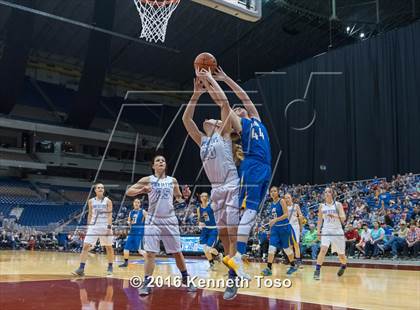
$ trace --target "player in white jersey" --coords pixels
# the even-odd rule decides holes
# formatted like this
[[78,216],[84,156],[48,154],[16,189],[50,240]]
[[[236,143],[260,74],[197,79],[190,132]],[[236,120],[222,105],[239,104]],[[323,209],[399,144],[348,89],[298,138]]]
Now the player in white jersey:
[[[239,223],[240,214],[239,201],[239,178],[235,162],[241,159],[241,148],[236,143],[232,142],[232,127],[230,121],[229,114],[230,110],[219,101],[227,100],[223,91],[208,71],[203,70],[202,72],[196,72],[197,77],[194,81],[194,92],[186,109],[183,116],[183,123],[190,136],[200,148],[200,155],[204,169],[212,187],[211,195],[212,207],[214,212],[219,233],[219,237],[222,242],[226,255],[223,259],[225,266],[228,260],[235,255],[236,251],[237,227]],[[207,91],[212,98],[221,108],[221,120],[207,119],[203,122],[203,131],[200,131],[193,119],[195,108],[200,96]]]
[[345,220],[345,215],[343,207],[341,203],[334,200],[334,194],[332,188],[326,188],[324,192],[325,202],[319,205],[317,230],[318,232],[318,237],[321,241],[321,248],[318,255],[316,269],[314,273],[314,280],[320,280],[320,270],[329,247],[331,245],[333,253],[337,252],[341,265],[337,275],[342,276],[345,272],[347,260],[345,254],[345,241],[344,232],[342,226]]
[[289,218],[289,222],[294,232],[295,236],[296,243],[294,243],[294,249],[296,262],[298,266],[298,267],[302,268],[301,265],[301,256],[299,244],[300,243],[301,225],[301,220],[303,217],[303,215],[298,204],[294,203],[291,194],[287,193],[284,197],[288,210]]
[[205,120],[203,124],[203,131],[199,130],[193,119],[194,111],[199,97],[208,89],[210,95],[217,104],[219,100],[227,100],[219,85],[209,76],[210,82],[206,76],[199,75],[194,82],[194,93],[187,107],[183,116],[183,120],[185,127],[192,138],[200,148],[200,154],[206,174],[212,186],[211,196],[212,206],[214,210],[220,238],[224,247],[226,254],[234,255],[236,251],[235,247],[237,231],[237,226],[239,223],[239,179],[235,162],[236,157],[240,157],[240,150],[234,153],[233,151],[238,146],[231,140],[232,128],[228,115],[229,111],[226,109],[221,109],[221,120]]
[[144,231],[144,249],[146,252],[144,269],[145,273],[145,278],[143,283],[139,290],[139,295],[143,296],[151,293],[151,285],[149,285],[155,268],[155,254],[160,252],[160,241],[162,240],[167,253],[173,255],[176,261],[176,264],[182,275],[182,282],[187,285],[188,291],[193,292],[197,290],[192,282],[188,281],[189,277],[186,266],[184,257],[181,250],[180,232],[178,223],[173,204],[173,199],[179,202],[183,202],[181,192],[177,180],[174,178],[166,175],[166,160],[163,156],[157,155],[153,160],[153,175],[141,178],[138,182],[130,187],[126,192],[127,196],[136,196],[142,194],[148,194],[149,206]]
[[108,259],[108,265],[107,274],[112,276],[113,268],[114,252],[112,246],[113,241],[112,224],[112,202],[109,198],[104,196],[105,189],[103,183],[97,183],[94,189],[96,196],[88,201],[88,208],[87,231],[81,255],[81,260],[79,268],[74,271],[73,274],[79,276],[84,276],[84,270],[88,254],[91,247],[95,245],[98,239],[100,240],[100,244],[105,247]]

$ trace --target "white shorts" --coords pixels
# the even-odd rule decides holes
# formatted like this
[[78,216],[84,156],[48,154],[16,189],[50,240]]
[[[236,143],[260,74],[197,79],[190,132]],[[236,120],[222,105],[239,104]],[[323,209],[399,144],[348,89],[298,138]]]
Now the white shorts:
[[113,242],[113,235],[108,235],[109,231],[106,227],[99,227],[101,228],[95,227],[89,227],[87,230],[86,237],[85,235],[84,243],[90,244],[94,246],[99,238],[101,246],[112,246]]
[[240,216],[239,199],[239,183],[235,182],[233,182],[211,189],[211,194],[212,208],[214,212],[216,223],[218,228],[235,227],[239,225]]
[[321,239],[321,248],[322,246],[329,247],[331,244],[331,250],[333,254],[335,252],[340,255],[345,253],[345,239],[343,231],[335,230],[322,230]]
[[181,252],[181,246],[180,233],[178,221],[177,217],[162,218],[158,218],[154,217],[151,224],[146,222],[144,230],[144,251],[158,253],[160,252],[160,240],[162,240],[167,254],[176,253]]
[[298,224],[295,224],[291,225],[294,232],[295,236],[296,239],[295,239],[298,244],[300,243],[300,225]]

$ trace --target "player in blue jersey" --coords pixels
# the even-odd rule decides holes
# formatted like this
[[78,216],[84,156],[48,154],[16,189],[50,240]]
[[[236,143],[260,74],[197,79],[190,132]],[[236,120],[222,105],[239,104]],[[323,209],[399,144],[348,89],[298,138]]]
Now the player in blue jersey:
[[267,266],[262,272],[263,276],[272,276],[272,265],[277,250],[283,249],[287,256],[291,265],[286,274],[290,275],[298,270],[295,263],[293,248],[297,246],[295,235],[289,220],[288,209],[285,199],[280,199],[278,188],[274,186],[270,190],[270,195],[273,201],[270,205],[271,213],[272,217],[269,223],[271,228],[269,244],[269,253],[267,262]]
[[218,238],[218,234],[216,222],[213,210],[209,201],[208,193],[202,192],[200,195],[201,204],[197,208],[197,215],[199,226],[201,230],[200,237],[200,244],[202,244],[205,255],[209,262],[210,266],[210,270],[214,270],[214,260],[220,260],[218,251],[214,248]]
[[130,230],[125,244],[124,251],[124,263],[118,266],[121,267],[128,267],[128,260],[130,251],[137,252],[143,256],[144,252],[141,248],[143,238],[144,234],[144,222],[147,215],[146,211],[141,209],[141,203],[140,199],[135,198],[133,202],[133,210],[129,214],[127,222],[130,226]]
[[[226,83],[243,103],[243,107],[236,107],[230,114],[233,129],[241,135],[243,153],[244,157],[239,167],[240,186],[240,205],[244,205],[245,209],[238,228],[237,247],[237,252],[234,257],[230,258],[228,262],[229,267],[235,271],[239,277],[250,278],[244,271],[242,257],[246,252],[247,243],[250,232],[255,223],[260,206],[264,203],[265,196],[267,192],[271,176],[271,151],[269,138],[267,130],[261,121],[260,116],[255,106],[247,94],[235,81],[225,74],[221,68],[218,68],[214,75],[215,79]],[[223,104],[228,105],[227,99]]]

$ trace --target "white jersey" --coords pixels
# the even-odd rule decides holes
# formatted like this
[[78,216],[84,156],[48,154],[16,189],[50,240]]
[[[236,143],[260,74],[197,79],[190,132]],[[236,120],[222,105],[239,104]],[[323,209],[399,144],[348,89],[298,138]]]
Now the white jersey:
[[328,215],[334,215],[339,216],[339,211],[341,206],[341,202],[334,202],[331,204],[324,203],[320,205],[322,209],[322,213],[323,223],[322,230],[331,230],[339,232],[343,232],[342,225],[340,219],[336,217],[332,218]]
[[225,140],[219,133],[214,133],[211,137],[203,136],[201,140],[200,155],[207,176],[213,188],[232,182],[239,182],[239,179],[236,166],[233,158],[232,147],[232,141],[229,139]]
[[299,226],[298,216],[297,215],[297,210],[298,206],[297,204],[293,204],[289,206],[288,205],[288,209],[289,221],[292,226],[297,227]]
[[152,174],[149,178],[151,187],[151,191],[148,195],[149,204],[148,213],[149,214],[155,219],[163,218],[167,218],[175,215],[173,203],[173,189],[174,185],[173,178],[167,175],[165,178],[158,178]]
[[104,197],[104,198],[100,200],[95,197],[90,200],[91,201],[92,209],[92,213],[90,225],[92,225],[95,227],[106,227],[108,224],[108,216],[109,214],[107,210],[107,206],[109,199],[110,198]]

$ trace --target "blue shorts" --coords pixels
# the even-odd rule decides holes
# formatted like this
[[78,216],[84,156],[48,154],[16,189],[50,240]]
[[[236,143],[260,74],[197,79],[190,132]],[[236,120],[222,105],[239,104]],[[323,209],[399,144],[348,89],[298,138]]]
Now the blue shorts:
[[296,241],[295,235],[293,230],[290,224],[288,225],[280,226],[276,226],[272,227],[270,235],[269,245],[272,246],[276,247],[278,249],[285,249],[295,245]]
[[200,235],[200,244],[205,244],[210,247],[213,247],[215,244],[218,236],[218,232],[217,229],[202,228]]
[[128,235],[125,245],[124,250],[135,252],[139,251],[141,248],[143,236],[142,234],[137,234],[135,235]]
[[244,208],[258,211],[260,206],[264,200],[266,196],[271,176],[271,166],[265,163],[255,160],[250,159],[242,161],[239,171],[240,175],[240,206]]

